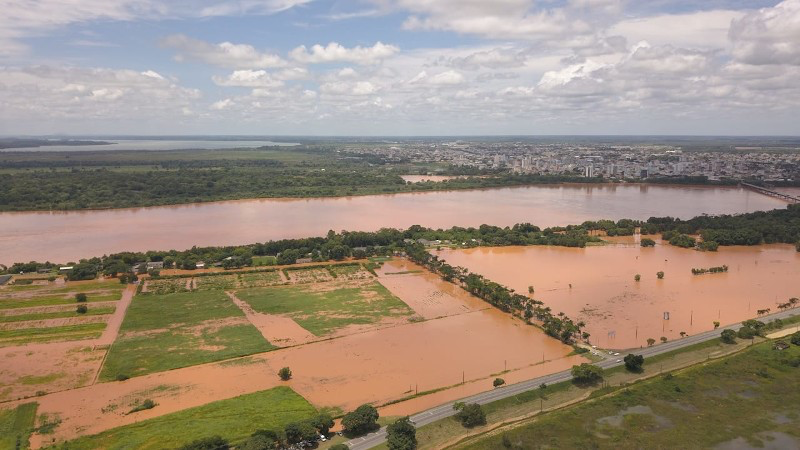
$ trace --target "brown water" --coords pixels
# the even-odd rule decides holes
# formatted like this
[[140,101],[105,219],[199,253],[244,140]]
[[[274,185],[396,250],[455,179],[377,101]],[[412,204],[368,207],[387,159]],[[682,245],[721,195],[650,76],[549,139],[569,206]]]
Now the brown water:
[[744,189],[679,186],[615,185],[555,185],[496,189],[332,198],[292,199],[260,199],[160,207],[90,211],[0,213],[0,263],[7,264],[19,261],[48,260],[62,262],[128,250],[133,251],[184,249],[197,246],[243,244],[270,240],[324,235],[329,229],[373,231],[383,227],[406,227],[416,224],[432,227],[475,226],[482,224],[509,225],[520,222],[529,222],[542,226],[563,225],[601,218],[645,218],[666,215],[688,218],[701,214],[735,213],[786,207],[782,201]]
[[[620,349],[643,346],[648,338],[660,340],[661,335],[671,340],[680,338],[680,331],[692,334],[713,329],[713,321],[720,321],[722,326],[757,316],[757,310],[769,308],[777,313],[777,303],[786,301],[791,297],[800,297],[800,254],[791,245],[767,245],[755,247],[721,247],[718,252],[702,252],[665,245],[644,249],[635,244],[618,244],[584,249],[556,247],[525,247],[479,248],[467,250],[442,250],[439,255],[451,264],[463,266],[521,292],[527,292],[529,286],[535,287],[535,297],[557,312],[564,311],[568,316],[587,322],[592,343],[603,347]],[[729,266],[729,273],[692,275],[691,268],[707,268],[724,264]],[[656,278],[657,271],[666,272],[663,281]],[[634,281],[636,273],[643,277],[639,283]],[[669,313],[669,320],[663,320],[665,312]]]

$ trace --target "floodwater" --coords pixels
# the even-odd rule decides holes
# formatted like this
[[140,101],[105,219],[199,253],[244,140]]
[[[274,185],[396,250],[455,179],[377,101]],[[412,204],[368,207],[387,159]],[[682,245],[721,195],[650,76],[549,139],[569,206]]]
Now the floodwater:
[[128,150],[138,150],[159,151],[193,149],[220,149],[243,148],[252,148],[266,146],[295,146],[300,144],[295,143],[252,140],[248,141],[228,140],[155,140],[133,139],[96,139],[100,141],[107,142],[111,144],[85,145],[61,145],[4,149],[0,151],[26,151],[51,152],[62,151],[66,152],[85,151]]
[[[62,421],[52,436],[33,435],[33,448],[81,435],[98,433],[104,430],[176,411],[281,385],[288,385],[318,407],[333,406],[348,411],[364,403],[382,404],[407,397],[413,393],[451,387],[434,394],[390,405],[384,414],[407,415],[445,401],[492,389],[493,375],[508,370],[503,376],[509,383],[540,375],[561,371],[587,360],[579,356],[567,356],[573,349],[546,335],[540,330],[494,308],[477,309],[481,301],[450,289],[451,283],[429,277],[427,272],[402,275],[380,275],[378,280],[401,278],[410,288],[398,291],[402,299],[415,308],[420,305],[409,295],[426,299],[435,297],[440,304],[449,304],[452,315],[419,322],[407,322],[394,326],[356,332],[346,336],[309,343],[233,360],[178,369],[137,377],[121,382],[102,383],[38,397],[39,413],[57,414]],[[127,415],[131,402],[144,396],[158,402],[157,408]],[[413,270],[417,267],[400,262],[384,264],[384,271]],[[290,366],[294,375],[289,382],[281,382],[276,374],[279,368]],[[428,315],[439,307],[426,311],[425,306],[416,313]]]
[[430,227],[477,226],[484,223],[504,226],[526,221],[543,227],[580,223],[586,220],[604,218],[646,219],[652,216],[672,216],[687,218],[702,214],[738,213],[786,207],[786,202],[744,189],[715,187],[629,185],[553,185],[492,189],[331,198],[289,199],[257,199],[158,207],[92,211],[0,213],[0,264],[31,260],[65,262],[122,251],[185,249],[194,246],[231,245],[324,235],[329,230],[373,231],[383,227],[407,227],[418,224]]
[[[701,252],[660,244],[653,248],[642,248],[636,243],[626,244],[619,238],[617,244],[582,249],[558,247],[508,247],[461,250],[442,250],[438,255],[453,265],[462,266],[521,292],[528,293],[528,286],[534,286],[536,297],[556,312],[563,312],[574,319],[585,321],[593,344],[606,348],[624,349],[645,346],[648,337],[659,341],[662,336],[671,340],[680,338],[680,332],[694,334],[713,329],[713,321],[719,321],[723,326],[756,317],[758,310],[768,308],[777,313],[777,303],[785,303],[790,297],[800,297],[800,255],[792,245],[767,245],[752,247],[720,247],[719,252]],[[728,273],[692,275],[691,268],[707,268],[729,265]],[[665,273],[664,280],[658,280],[656,274],[659,270]],[[641,282],[634,282],[635,274],[641,274]]]

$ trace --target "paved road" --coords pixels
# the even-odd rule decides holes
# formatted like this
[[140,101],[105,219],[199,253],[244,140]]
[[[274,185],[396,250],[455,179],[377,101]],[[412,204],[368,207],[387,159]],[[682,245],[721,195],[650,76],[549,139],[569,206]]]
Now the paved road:
[[[551,384],[572,380],[571,372],[567,370],[474,395],[460,400],[467,403],[473,403],[484,404],[519,394],[539,387],[542,383]],[[742,325],[739,323],[725,327],[690,336],[651,347],[626,351],[625,353],[639,354],[647,358],[699,343],[718,338],[724,329],[738,330]],[[453,408],[454,401],[427,410],[414,415],[410,416],[411,421],[418,427],[455,415]],[[346,444],[353,450],[365,450],[376,446],[384,442],[386,438],[386,428],[384,427],[379,430],[364,436],[347,441]],[[762,317],[763,321],[800,315],[800,309],[792,309]],[[595,364],[605,369],[622,365],[624,363],[615,361],[622,358],[622,354],[618,357],[604,360]]]

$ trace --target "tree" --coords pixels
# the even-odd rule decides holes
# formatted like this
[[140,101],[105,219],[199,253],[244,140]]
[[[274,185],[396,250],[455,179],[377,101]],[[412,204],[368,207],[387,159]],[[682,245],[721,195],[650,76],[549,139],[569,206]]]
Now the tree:
[[713,321],[713,325],[715,330],[719,328],[720,324],[720,322],[718,321]]
[[413,450],[417,448],[416,432],[416,428],[407,416],[406,416],[387,426],[387,442],[389,450]]
[[284,429],[287,442],[291,444],[296,444],[302,441],[313,441],[317,439],[317,430],[309,421],[304,421],[300,422],[295,422],[287,424]]
[[647,238],[642,238],[640,242],[641,247],[654,247],[656,243],[653,239]]
[[665,274],[664,273],[663,271],[659,271],[658,273],[657,271],[657,278],[659,279],[663,279]]
[[644,357],[641,355],[628,354],[628,355],[624,357],[624,362],[626,369],[632,372],[641,372],[644,361]]
[[298,250],[294,249],[288,249],[280,252],[277,256],[276,261],[278,265],[288,265],[295,264],[296,260],[300,258],[300,254]]
[[311,419],[310,418],[310,422],[320,434],[325,435],[329,434],[330,428],[334,426],[334,421],[330,415],[326,413],[322,413],[317,416]]
[[652,338],[648,338],[647,341],[648,347],[650,347],[654,345],[656,341],[656,340]]
[[73,281],[90,280],[96,278],[97,273],[98,269],[96,265],[88,262],[81,262],[81,263],[74,265],[72,270],[69,271],[68,276],[68,280]]
[[663,335],[660,339],[662,343],[665,343],[669,340],[665,337]]
[[726,329],[722,331],[721,336],[721,341],[728,344],[734,344],[736,341],[736,332],[730,329]]
[[682,331],[679,333],[682,338],[686,336],[687,333],[684,331]]
[[88,308],[86,305],[80,304],[82,305],[78,305],[76,309],[76,313],[81,314],[85,314],[88,312]]
[[641,276],[640,274],[636,274],[634,278],[635,281],[638,282],[641,280]]
[[535,291],[533,286],[528,286],[528,293],[531,295],[533,295]]
[[286,381],[288,381],[292,376],[292,372],[290,368],[288,367],[284,367],[279,370],[278,374],[281,380]]
[[214,436],[196,440],[192,442],[181,447],[181,450],[226,450],[230,449],[228,441],[219,436]]
[[453,407],[457,411],[455,417],[464,427],[469,428],[480,425],[484,425],[486,422],[485,414],[480,405],[476,403],[467,404],[462,402],[456,402]]
[[84,293],[76,293],[75,296],[76,302],[86,302],[87,300],[87,295]]
[[255,434],[249,438],[236,448],[242,450],[271,450],[275,448],[276,440],[273,439],[265,435]]
[[373,430],[379,427],[377,423],[379,416],[378,410],[368,403],[360,406],[355,410],[349,413],[345,414],[342,420],[342,425],[345,432],[349,434],[356,435],[362,434]]
[[752,339],[758,335],[758,331],[752,327],[746,326],[742,326],[735,335],[741,339]]
[[498,387],[504,385],[505,383],[505,381],[501,378],[495,378],[494,382],[493,380],[493,385],[494,387]]
[[583,384],[593,384],[603,379],[603,368],[587,363],[583,363],[581,364],[572,366],[571,373],[575,382]]
[[793,333],[790,338],[790,341],[792,344],[800,346],[800,331]]

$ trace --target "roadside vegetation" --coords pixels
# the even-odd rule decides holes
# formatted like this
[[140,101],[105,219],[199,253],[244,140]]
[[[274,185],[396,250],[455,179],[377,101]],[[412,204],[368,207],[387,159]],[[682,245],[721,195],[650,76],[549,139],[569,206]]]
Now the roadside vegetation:
[[609,396],[545,414],[520,426],[501,430],[458,446],[465,449],[519,448],[709,448],[723,444],[743,446],[747,443],[761,446],[768,442],[798,443],[799,438],[800,412],[796,407],[800,402],[800,390],[789,388],[800,382],[800,347],[793,346],[785,350],[777,350],[772,342],[765,342],[728,358],[674,373],[667,373],[647,381],[617,389]]
[[5,449],[25,449],[29,448],[29,439],[34,429],[34,424],[36,416],[37,403],[24,403],[12,408],[0,409],[0,448]]

